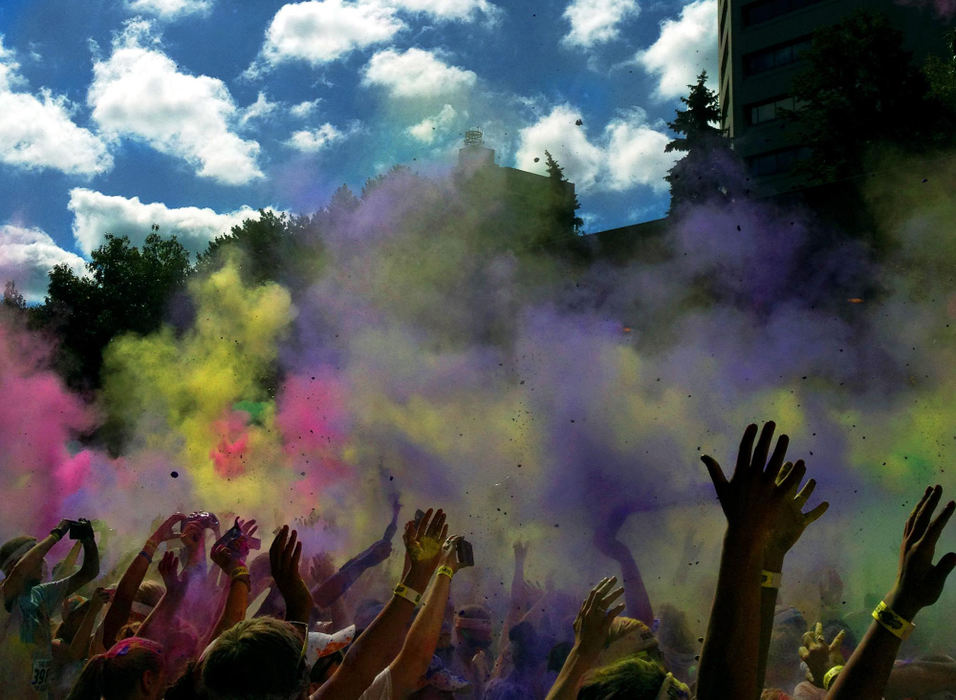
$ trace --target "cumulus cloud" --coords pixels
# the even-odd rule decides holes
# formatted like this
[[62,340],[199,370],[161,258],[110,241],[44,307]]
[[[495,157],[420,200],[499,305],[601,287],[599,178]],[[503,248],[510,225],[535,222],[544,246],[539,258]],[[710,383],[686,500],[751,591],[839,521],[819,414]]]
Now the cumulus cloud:
[[362,82],[366,85],[382,87],[393,97],[406,98],[434,97],[469,88],[475,84],[477,77],[475,72],[447,64],[431,52],[416,48],[411,48],[403,52],[389,49],[378,52],[371,58],[365,69]]
[[91,176],[109,170],[114,162],[103,140],[88,130],[75,124],[72,119],[72,107],[68,100],[45,89],[39,92],[39,96],[18,90],[26,84],[18,72],[19,66],[12,51],[6,49],[0,36],[0,161],[18,167],[29,169],[51,168],[73,175]]
[[134,12],[152,15],[165,20],[175,19],[192,14],[209,12],[213,4],[212,0],[130,0],[129,9]]
[[241,126],[246,126],[250,121],[263,119],[274,113],[279,107],[278,103],[270,101],[264,92],[260,91],[256,101],[244,109],[240,118],[239,122]]
[[322,150],[332,144],[343,140],[347,137],[347,133],[340,130],[330,123],[326,123],[315,129],[309,130],[301,130],[294,132],[286,144],[299,151],[315,153]]
[[686,94],[688,85],[696,83],[696,76],[705,69],[713,81],[717,78],[717,0],[696,0],[682,7],[679,18],[662,21],[659,38],[647,49],[637,53],[636,61],[659,79],[654,95],[660,99],[671,99]]
[[420,141],[427,144],[433,143],[436,137],[446,132],[457,116],[456,110],[449,104],[445,104],[438,114],[426,118],[420,122],[408,128],[407,131],[411,136]]
[[[272,66],[288,60],[302,60],[314,65],[327,63],[343,57],[355,50],[388,41],[406,25],[395,16],[394,8],[389,5],[366,2],[349,2],[341,0],[311,0],[304,2],[286,4],[277,11],[266,32],[266,40],[261,53],[262,59]],[[249,71],[254,75],[257,71],[254,65]]]
[[79,275],[85,274],[85,264],[81,257],[58,246],[50,236],[39,228],[23,227],[11,224],[0,225],[0,284],[14,280],[18,289],[28,302],[42,302],[47,290],[49,270],[59,264],[65,264]]
[[141,139],[158,151],[184,160],[196,169],[197,174],[226,184],[239,185],[263,176],[256,161],[260,145],[255,141],[242,139],[230,130],[231,122],[240,116],[230,93],[221,80],[204,75],[196,76],[181,72],[173,61],[158,49],[142,47],[133,32],[127,32],[114,46],[110,59],[95,61],[93,71],[95,76],[86,96],[95,120],[104,131],[118,137],[129,137]]
[[407,11],[425,14],[440,20],[447,20],[462,21],[474,19],[479,13],[489,17],[496,17],[499,11],[496,6],[484,0],[394,0],[388,5]]
[[138,197],[111,196],[85,188],[75,188],[70,191],[68,207],[74,216],[73,232],[78,248],[87,256],[105,240],[105,235],[128,236],[133,245],[140,245],[150,233],[153,224],[159,225],[161,235],[176,235],[179,241],[193,253],[204,251],[209,242],[249,218],[258,219],[258,212],[247,206],[229,213],[218,213],[209,208],[189,207],[171,208],[162,203],[142,203]]
[[321,98],[310,101],[304,101],[292,106],[289,111],[294,116],[298,118],[305,118],[309,116],[318,108]]
[[606,125],[599,136],[593,141],[588,138],[580,111],[570,105],[556,105],[549,114],[519,132],[519,145],[515,156],[516,166],[521,169],[542,174],[546,172],[544,151],[548,151],[564,169],[565,176],[576,185],[577,191],[622,191],[643,185],[659,192],[667,188],[662,179],[675,160],[674,154],[664,154],[664,147],[670,138],[649,123],[643,110],[634,109],[620,115]]
[[565,45],[587,48],[616,39],[619,34],[619,25],[623,20],[637,16],[640,9],[636,0],[573,0],[564,11],[563,16],[570,24],[570,31],[561,39]]

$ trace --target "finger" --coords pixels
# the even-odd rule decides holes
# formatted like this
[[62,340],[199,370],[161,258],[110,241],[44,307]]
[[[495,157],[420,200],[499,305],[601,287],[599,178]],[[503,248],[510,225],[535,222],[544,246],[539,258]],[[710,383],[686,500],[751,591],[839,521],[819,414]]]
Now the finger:
[[287,525],[283,525],[276,536],[270,548],[270,562],[274,569],[277,559],[284,548],[289,529]]
[[624,589],[625,588],[621,587],[603,597],[600,601],[601,607],[607,607],[617,599],[624,593]]
[[440,508],[436,513],[428,529],[428,535],[437,539],[445,523],[446,516]]
[[290,571],[298,575],[302,549],[302,541],[297,542],[293,552],[292,559],[290,563]]
[[704,455],[701,458],[707,469],[712,482],[714,485],[717,495],[720,496],[727,484],[727,480],[719,464],[710,456]]
[[801,638],[801,642],[806,646],[809,646],[813,640],[813,636],[811,631],[804,632]]
[[925,534],[921,540],[935,548],[936,543],[943,530],[954,512],[954,502],[950,500],[934,521],[928,527]]
[[829,502],[824,501],[804,515],[804,527],[812,523],[824,514],[829,509]]
[[601,582],[596,589],[598,598],[604,598],[617,581],[616,577],[605,577]]
[[945,584],[946,579],[956,565],[956,553],[950,552],[945,555],[932,569],[928,575],[929,583],[937,590],[941,590]]
[[814,636],[818,639],[823,637],[823,627],[822,622],[818,621],[814,628]]
[[942,493],[941,487],[937,485],[933,488],[931,493],[928,498],[924,501],[914,522],[913,528],[910,534],[912,538],[919,540],[923,536],[930,522],[933,512],[938,504]]
[[932,492],[932,487],[926,487],[923,495],[911,512],[904,527],[904,537],[908,536],[911,532],[917,516],[921,508]]
[[782,466],[777,475],[776,479],[776,483],[779,485],[782,481],[789,473],[793,466],[793,462],[787,461]]
[[753,447],[753,442],[757,432],[757,428],[756,424],[749,424],[744,432],[739,447],[738,455],[734,473],[736,475],[745,471],[749,468],[751,461],[751,455]]
[[789,445],[789,438],[786,434],[779,436],[774,450],[767,465],[767,468],[765,473],[768,479],[775,481],[785,458],[787,449]]
[[442,529],[441,534],[439,539],[443,539],[447,537],[448,530],[448,526],[449,525],[445,524]]
[[425,536],[433,511],[430,507],[425,513],[419,522],[416,533],[416,539],[420,539]]
[[290,534],[289,539],[283,552],[283,557],[287,567],[294,555],[295,550],[298,543],[296,530],[292,530]]
[[625,603],[621,603],[608,611],[605,619],[608,624],[623,611],[626,607]]
[[797,494],[794,500],[798,509],[802,510],[811,495],[815,489],[816,483],[815,479],[811,478]]
[[841,647],[846,634],[846,630],[840,630],[829,645],[829,651],[832,652],[837,650]]
[[767,421],[760,432],[760,436],[754,449],[750,462],[750,468],[759,471],[763,471],[770,449],[775,428],[775,423],[772,421]]
[[806,661],[809,656],[809,649],[805,646],[799,646],[798,653],[802,661]]
[[793,467],[787,475],[778,485],[778,492],[789,493],[795,493],[806,472],[806,467],[803,460],[797,460]]

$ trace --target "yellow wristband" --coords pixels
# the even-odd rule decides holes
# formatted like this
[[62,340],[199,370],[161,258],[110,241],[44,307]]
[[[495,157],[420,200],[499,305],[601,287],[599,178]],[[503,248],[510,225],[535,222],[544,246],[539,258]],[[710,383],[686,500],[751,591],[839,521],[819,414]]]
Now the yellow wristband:
[[451,579],[453,578],[455,572],[447,565],[443,565],[437,568],[437,575],[444,575]]
[[249,569],[245,566],[237,566],[232,570],[230,574],[230,578],[234,579],[242,577],[249,577]]
[[895,636],[902,640],[907,639],[915,628],[913,623],[904,619],[888,607],[884,601],[881,601],[872,613],[872,617],[881,625]]
[[837,675],[841,672],[844,667],[842,665],[834,666],[827,671],[823,678],[823,686],[825,690],[829,690],[829,689]]
[[782,572],[773,572],[765,570],[761,570],[760,586],[763,588],[779,589],[782,582]]
[[417,607],[421,600],[421,594],[407,586],[399,582],[395,587],[393,591],[394,595],[402,598],[410,602]]

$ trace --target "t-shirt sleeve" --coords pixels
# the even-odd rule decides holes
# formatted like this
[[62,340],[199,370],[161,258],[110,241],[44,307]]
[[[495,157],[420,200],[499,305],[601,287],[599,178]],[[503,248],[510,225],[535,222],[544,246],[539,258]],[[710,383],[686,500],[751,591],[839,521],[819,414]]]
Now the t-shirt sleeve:
[[31,591],[31,596],[35,605],[42,607],[47,611],[52,614],[65,598],[69,583],[69,579],[65,578],[59,580],[35,586]]
[[392,685],[390,671],[388,667],[377,675],[372,683],[359,698],[359,700],[392,700]]

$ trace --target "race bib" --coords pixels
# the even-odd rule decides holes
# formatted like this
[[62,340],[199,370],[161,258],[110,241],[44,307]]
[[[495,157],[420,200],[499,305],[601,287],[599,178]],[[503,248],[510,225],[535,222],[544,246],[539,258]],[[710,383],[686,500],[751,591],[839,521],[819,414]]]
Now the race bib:
[[31,685],[36,692],[44,692],[48,690],[49,677],[52,660],[47,658],[36,658],[33,662],[31,681]]

